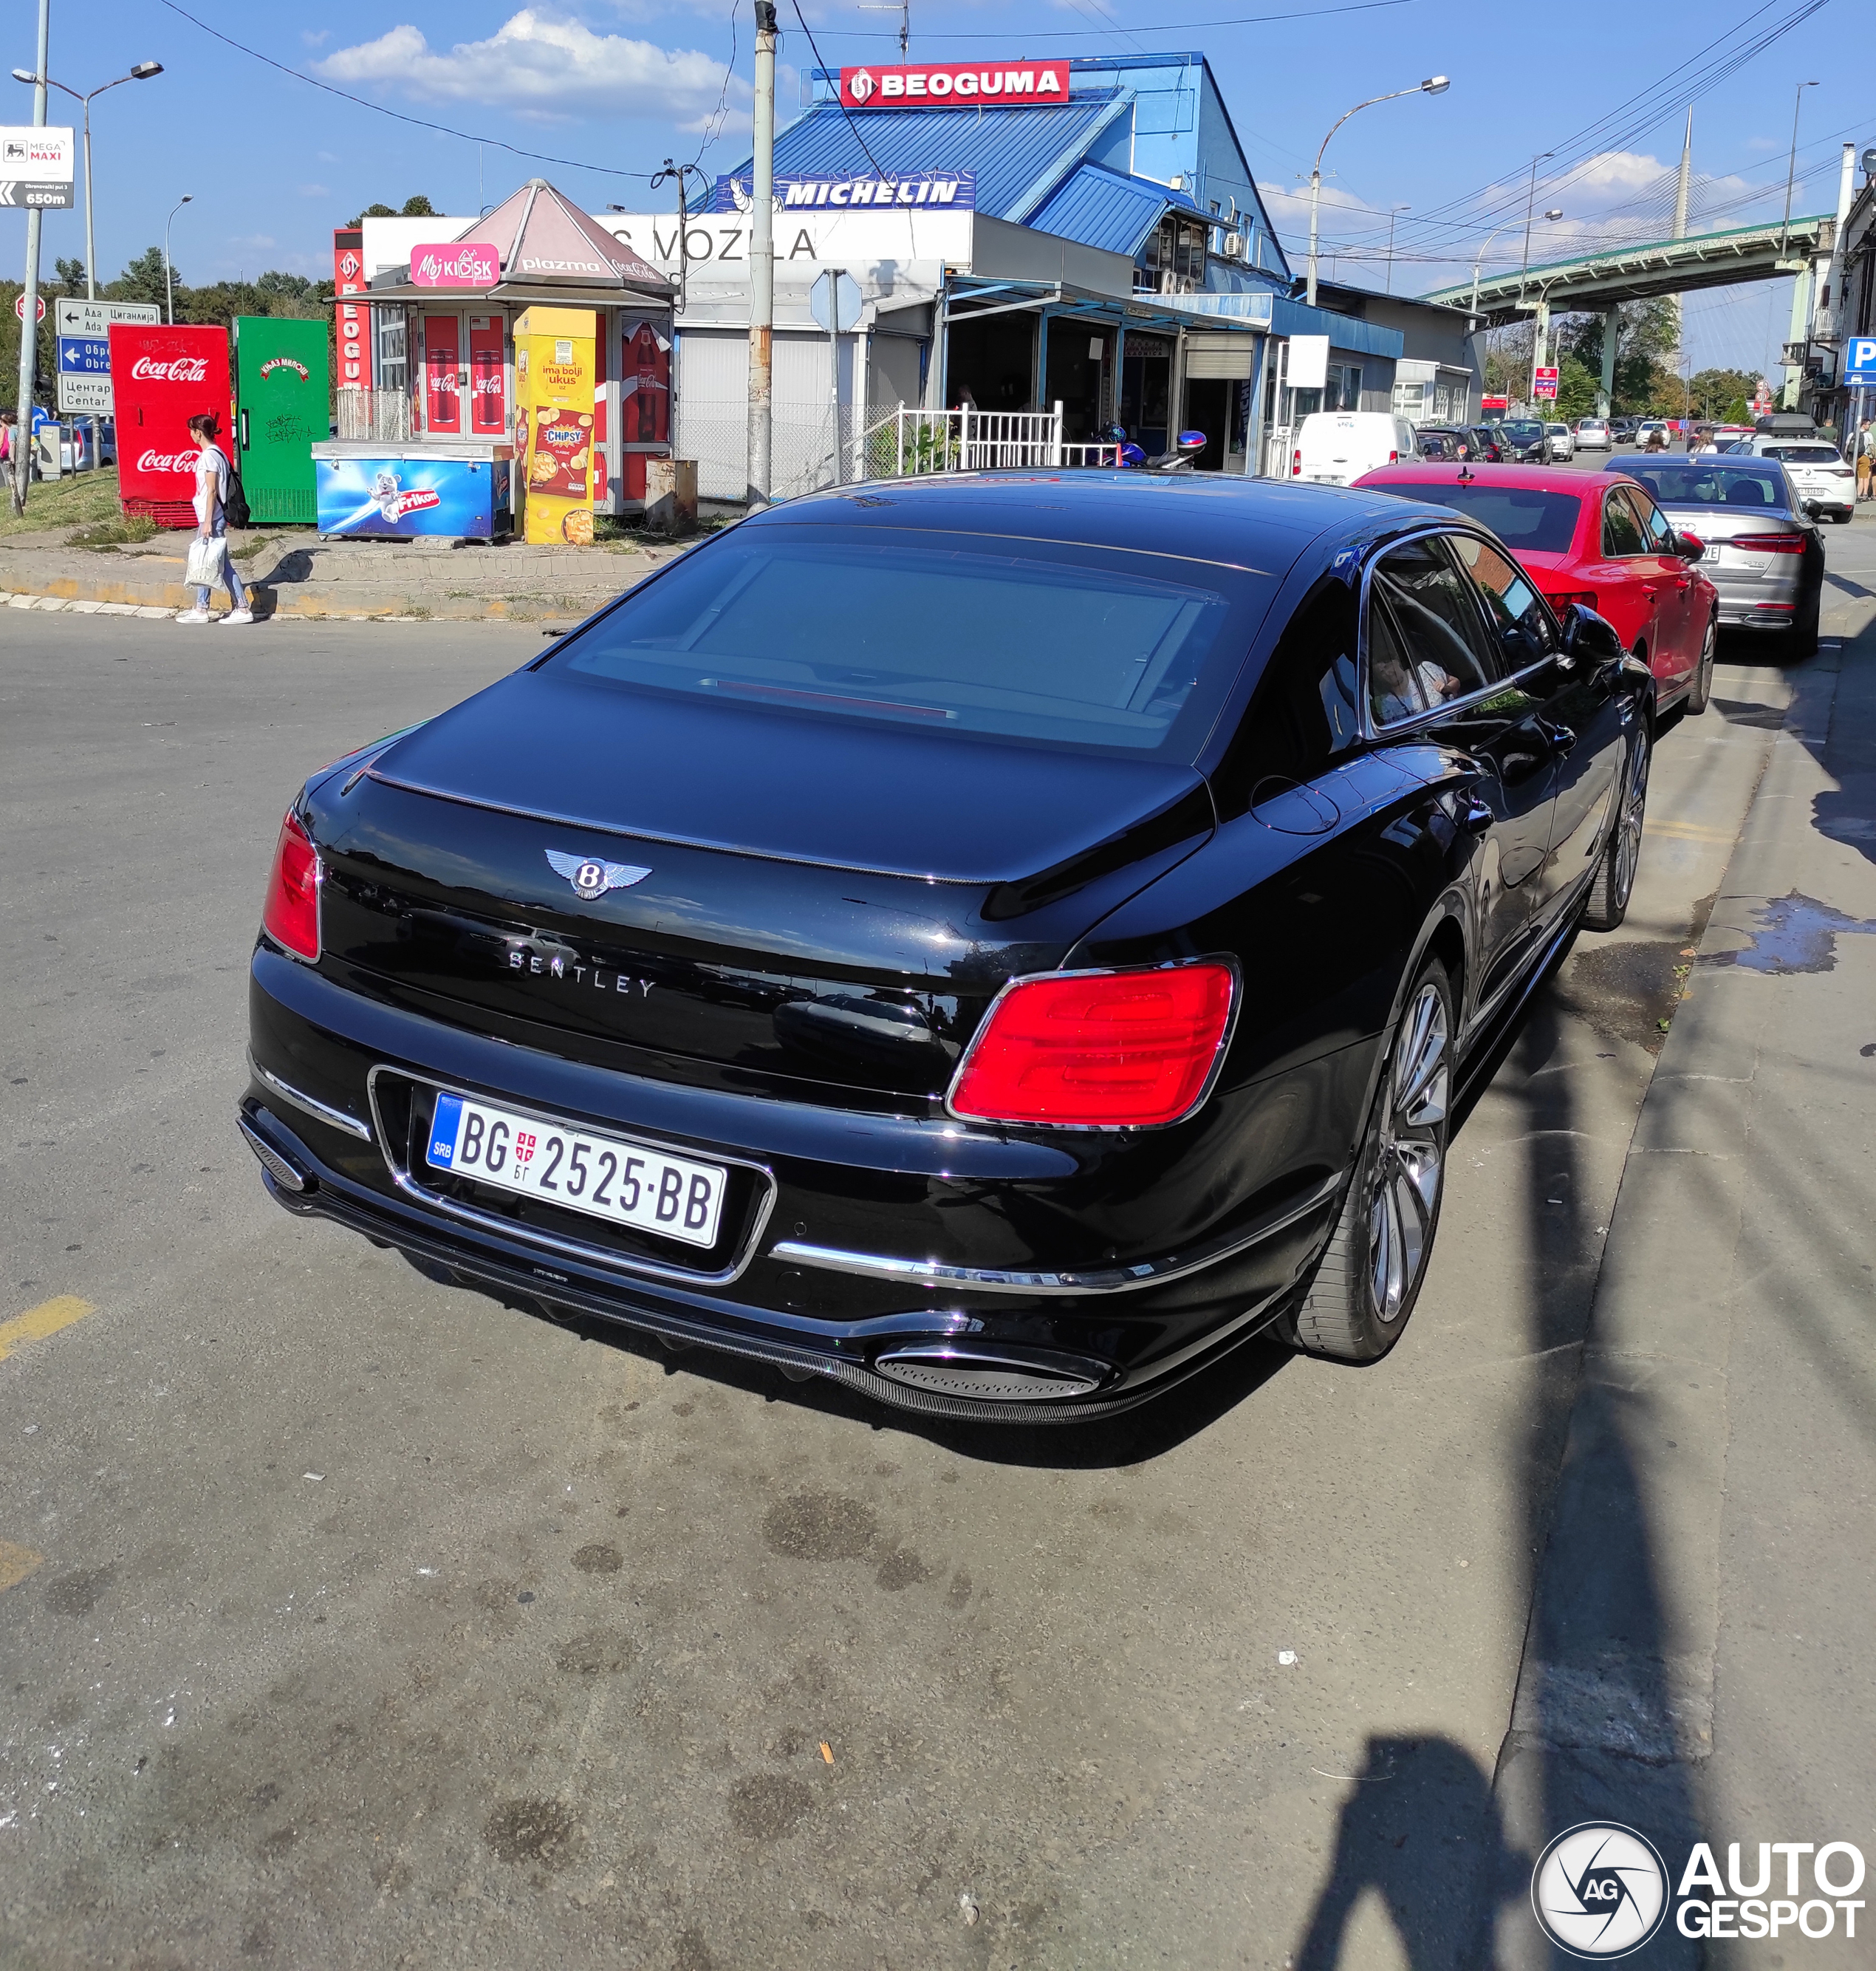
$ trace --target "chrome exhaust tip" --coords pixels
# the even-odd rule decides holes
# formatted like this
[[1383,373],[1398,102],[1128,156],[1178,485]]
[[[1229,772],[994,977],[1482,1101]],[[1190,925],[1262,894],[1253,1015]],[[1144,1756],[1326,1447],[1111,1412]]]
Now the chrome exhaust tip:
[[991,1346],[934,1342],[899,1347],[875,1357],[871,1367],[883,1377],[932,1394],[988,1402],[1045,1402],[1088,1396],[1111,1380],[1112,1372],[1106,1363],[1044,1350],[1006,1350]]
[[314,1181],[309,1174],[301,1171],[283,1154],[270,1145],[244,1117],[237,1118],[239,1129],[250,1149],[271,1178],[282,1187],[296,1194],[305,1194],[314,1188]]

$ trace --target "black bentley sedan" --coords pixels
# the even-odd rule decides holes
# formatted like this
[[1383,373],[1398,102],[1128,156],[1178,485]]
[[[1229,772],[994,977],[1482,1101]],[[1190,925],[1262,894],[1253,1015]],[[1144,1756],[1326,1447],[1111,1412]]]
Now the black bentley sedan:
[[401,1249],[430,1275],[767,1361],[927,1412],[1008,1422],[1090,1416],[1163,1390],[1258,1329],[1354,1363],[1386,1354],[1412,1312],[1439,1220],[1451,1116],[1506,1023],[1577,927],[1620,921],[1636,869],[1651,744],[1653,681],[1588,611],[1555,617],[1499,543],[1456,513],[1383,494],[1214,477],[1126,472],[941,477],[835,490],[763,512],[698,546],[487,691],[314,774],[285,816],[251,968],[251,1080],[239,1119],[276,1199]]

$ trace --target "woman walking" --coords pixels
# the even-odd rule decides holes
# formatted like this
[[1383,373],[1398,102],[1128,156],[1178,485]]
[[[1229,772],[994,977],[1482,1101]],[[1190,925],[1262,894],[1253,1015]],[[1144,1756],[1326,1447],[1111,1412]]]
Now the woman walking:
[[197,464],[194,504],[197,520],[196,540],[198,543],[222,542],[219,566],[233,607],[219,620],[210,614],[210,584],[200,583],[196,585],[194,607],[179,613],[174,621],[194,625],[217,621],[223,625],[252,624],[253,619],[246,591],[227,553],[226,505],[231,469],[228,458],[215,442],[219,422],[213,413],[200,413],[188,419],[187,428],[200,447]]

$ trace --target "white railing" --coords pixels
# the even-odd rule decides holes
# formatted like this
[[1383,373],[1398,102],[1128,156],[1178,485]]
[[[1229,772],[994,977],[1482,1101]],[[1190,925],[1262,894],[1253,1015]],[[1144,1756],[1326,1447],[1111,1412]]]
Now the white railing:
[[344,386],[335,393],[334,415],[338,438],[401,445],[411,438],[410,398],[406,392]]
[[1049,412],[988,412],[969,407],[933,410],[901,405],[865,429],[855,448],[857,474],[876,477],[915,476],[935,473],[1012,469],[1085,468],[1119,464],[1119,448],[1114,443],[1064,442],[1063,404],[1058,400]]

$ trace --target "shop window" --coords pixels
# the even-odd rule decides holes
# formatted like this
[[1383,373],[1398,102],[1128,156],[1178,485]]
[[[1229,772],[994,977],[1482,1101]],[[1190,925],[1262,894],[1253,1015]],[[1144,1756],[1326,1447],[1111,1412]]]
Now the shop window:
[[1329,411],[1355,411],[1360,409],[1363,371],[1361,365],[1328,365],[1321,408]]
[[406,317],[402,308],[377,307],[371,310],[376,323],[376,387],[389,392],[402,392],[406,388],[408,379]]
[[1168,213],[1146,243],[1135,268],[1135,292],[1187,292],[1203,285],[1209,226],[1201,218]]

